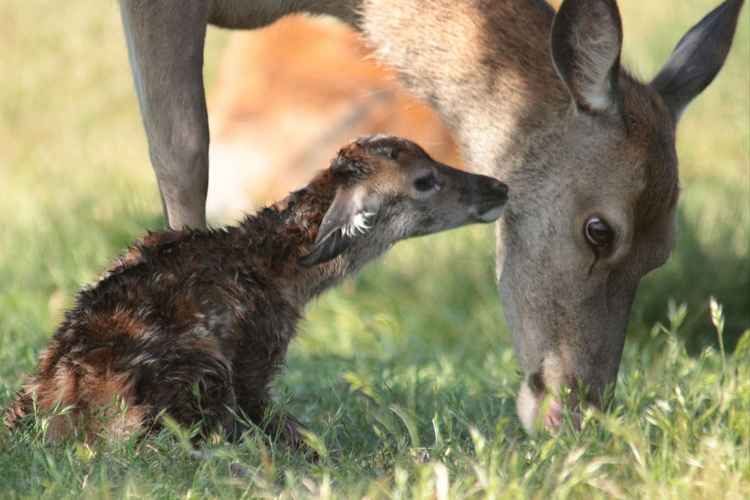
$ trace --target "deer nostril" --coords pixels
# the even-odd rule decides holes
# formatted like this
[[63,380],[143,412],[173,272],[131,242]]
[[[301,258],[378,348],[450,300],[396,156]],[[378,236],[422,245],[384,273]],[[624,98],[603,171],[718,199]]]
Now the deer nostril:
[[529,376],[528,381],[528,385],[532,392],[536,396],[542,396],[545,392],[545,385],[541,371],[538,371]]

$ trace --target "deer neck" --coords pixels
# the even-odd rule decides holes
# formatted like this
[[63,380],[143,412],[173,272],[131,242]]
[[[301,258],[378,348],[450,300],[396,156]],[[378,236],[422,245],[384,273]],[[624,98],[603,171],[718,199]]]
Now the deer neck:
[[396,69],[408,88],[431,103],[454,130],[470,168],[492,175],[506,175],[524,163],[535,138],[556,128],[569,105],[569,96],[553,67],[548,40],[555,11],[542,0],[508,0],[495,2],[471,0],[361,0],[358,10],[360,16],[355,22],[376,50],[378,58]]

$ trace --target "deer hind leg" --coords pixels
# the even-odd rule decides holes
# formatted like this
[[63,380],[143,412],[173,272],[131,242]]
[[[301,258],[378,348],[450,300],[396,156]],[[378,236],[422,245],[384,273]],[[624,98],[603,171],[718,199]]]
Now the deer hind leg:
[[141,431],[147,412],[143,406],[132,405],[134,398],[132,378],[128,373],[114,373],[108,370],[102,371],[95,365],[82,360],[73,360],[64,356],[47,375],[32,378],[17,395],[15,400],[5,413],[5,424],[12,430],[19,428],[22,420],[35,414],[46,420],[46,438],[54,442],[73,437],[93,440],[100,436],[111,438],[123,437]]
[[[221,353],[211,345],[207,345],[203,348],[179,350],[168,354],[170,358],[155,372],[147,379],[141,380],[138,390],[148,401],[155,414],[162,413],[186,428],[191,428],[197,425],[201,428],[197,439],[206,437],[213,431],[223,432],[230,440],[237,434],[236,401],[231,366]],[[154,428],[162,427],[157,419]]]
[[121,12],[136,91],[148,140],[151,163],[156,174],[164,210],[170,227],[174,229],[205,227],[205,207],[208,184],[208,157],[209,135],[203,76],[203,54],[209,2],[177,0],[120,0]]
[[25,389],[18,391],[18,392],[8,408],[4,411],[3,422],[6,428],[10,430],[14,430],[18,428],[20,422],[32,413],[34,408],[33,396]]

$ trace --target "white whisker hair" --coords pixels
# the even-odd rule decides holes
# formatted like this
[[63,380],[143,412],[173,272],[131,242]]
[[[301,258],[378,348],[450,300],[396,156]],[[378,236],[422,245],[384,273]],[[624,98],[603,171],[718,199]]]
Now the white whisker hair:
[[346,237],[353,237],[357,235],[366,233],[371,227],[368,223],[368,219],[375,214],[372,212],[360,212],[355,214],[350,223],[346,225],[342,228],[342,234]]

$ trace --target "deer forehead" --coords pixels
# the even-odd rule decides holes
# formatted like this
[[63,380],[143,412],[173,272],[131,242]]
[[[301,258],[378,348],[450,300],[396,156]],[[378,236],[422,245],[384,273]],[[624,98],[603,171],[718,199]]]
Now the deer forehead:
[[[585,150],[579,159],[590,164],[581,166],[582,174],[577,180],[579,189],[602,201],[633,208],[637,215],[651,219],[660,212],[666,213],[673,203],[678,181],[674,131],[674,124],[660,97],[649,87],[624,76],[621,82],[621,114],[613,120],[614,125],[601,126],[595,122],[589,127],[590,137],[581,139],[586,145]],[[579,130],[577,134],[587,133]]]

